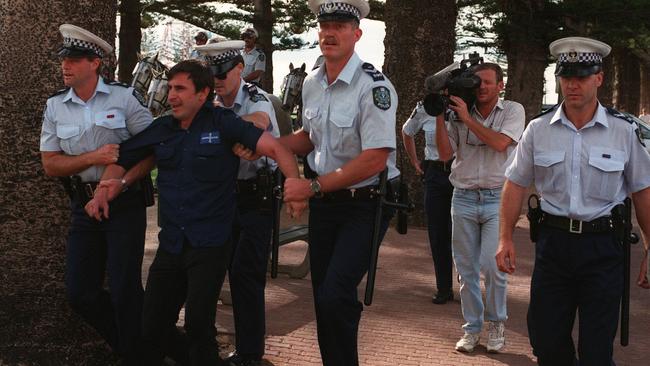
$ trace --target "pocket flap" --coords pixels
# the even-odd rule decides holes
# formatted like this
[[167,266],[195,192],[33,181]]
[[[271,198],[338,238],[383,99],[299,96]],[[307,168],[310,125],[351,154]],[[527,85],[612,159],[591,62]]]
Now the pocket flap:
[[592,148],[589,155],[589,164],[594,167],[600,170],[605,172],[609,172],[622,171],[624,168],[624,162],[622,158],[622,152],[616,151],[618,150],[608,149],[608,150],[596,148]]
[[109,110],[107,111],[100,111],[95,114],[95,125],[103,127],[110,129],[126,128],[125,118],[122,112],[118,110]]
[[561,151],[549,151],[545,152],[541,152],[534,155],[534,164],[540,166],[545,167],[549,167],[558,163],[564,160],[565,156],[565,152]]
[[339,112],[332,112],[330,116],[330,120],[338,127],[342,128],[351,127],[353,123],[354,119],[354,116],[347,115]]
[[80,134],[80,126],[74,125],[57,124],[56,131],[57,136],[61,139],[68,139],[72,137],[76,136]]
[[307,108],[304,110],[304,114],[305,118],[310,119],[316,118],[318,115],[319,110],[316,106],[316,108]]

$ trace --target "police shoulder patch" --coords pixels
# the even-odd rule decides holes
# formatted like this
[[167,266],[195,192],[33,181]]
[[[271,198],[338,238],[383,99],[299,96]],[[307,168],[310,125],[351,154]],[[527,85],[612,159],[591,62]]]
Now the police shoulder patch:
[[48,99],[56,96],[59,95],[63,94],[69,91],[70,87],[66,87],[66,88],[61,89],[52,94],[48,97]]
[[383,110],[388,110],[391,106],[391,95],[390,91],[387,87],[383,86],[375,87],[372,91],[373,97],[373,101],[374,105]]
[[381,81],[385,80],[385,79],[384,75],[371,64],[366,62],[362,64],[362,68],[368,75],[372,77],[375,82],[377,81]]
[[143,107],[147,108],[146,101],[142,94],[134,88],[132,92],[132,94],[138,101]]
[[258,49],[257,50],[259,54],[258,57],[259,61],[260,61],[264,62],[265,60],[265,55],[262,50]]

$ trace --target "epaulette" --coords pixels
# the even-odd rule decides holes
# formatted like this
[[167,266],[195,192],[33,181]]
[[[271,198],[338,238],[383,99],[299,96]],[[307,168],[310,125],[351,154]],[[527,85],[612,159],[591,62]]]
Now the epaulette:
[[372,77],[375,82],[377,81],[381,81],[385,80],[384,75],[371,64],[366,62],[362,65],[362,69],[370,76]]
[[545,110],[544,110],[540,113],[532,118],[533,119],[539,118],[540,117],[551,112],[556,110],[560,104],[557,104],[553,106]]
[[257,86],[251,83],[248,83],[244,84],[244,90],[248,91],[249,97],[253,102],[266,101],[268,102],[268,100],[262,93],[261,94],[257,88]]
[[607,113],[613,116],[624,120],[631,124],[635,127],[634,131],[640,144],[644,147],[646,146],[644,142],[643,141],[640,131],[640,129],[635,120],[631,117],[610,107],[606,107],[606,109]]
[[48,97],[48,99],[54,97],[58,95],[60,95],[69,91],[70,87],[66,87],[66,88],[61,89],[52,94]]
[[607,113],[613,116],[624,120],[631,124],[635,124],[636,123],[634,119],[633,118],[610,107],[606,107],[606,109]]
[[111,85],[119,86],[127,88],[131,86],[130,85],[113,80],[111,80],[104,78],[103,80],[105,84],[110,85]]

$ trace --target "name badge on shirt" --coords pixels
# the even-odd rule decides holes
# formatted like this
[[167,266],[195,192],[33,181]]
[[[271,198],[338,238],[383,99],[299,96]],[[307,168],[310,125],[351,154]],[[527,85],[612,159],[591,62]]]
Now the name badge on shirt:
[[218,131],[214,131],[212,132],[202,133],[201,136],[200,140],[200,144],[220,144],[220,135]]

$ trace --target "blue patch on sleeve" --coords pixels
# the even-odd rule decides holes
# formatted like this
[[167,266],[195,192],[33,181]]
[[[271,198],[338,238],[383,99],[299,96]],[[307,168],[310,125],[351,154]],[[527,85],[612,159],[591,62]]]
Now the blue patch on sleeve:
[[211,132],[203,133],[202,132],[200,140],[200,144],[220,144],[220,136],[219,131],[215,131]]

